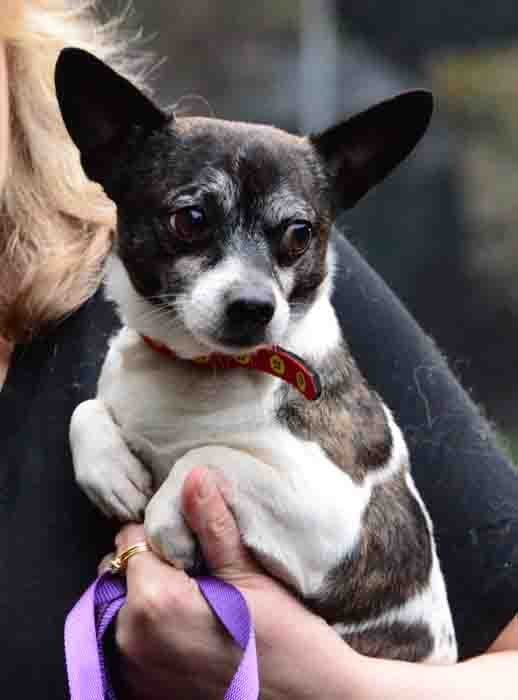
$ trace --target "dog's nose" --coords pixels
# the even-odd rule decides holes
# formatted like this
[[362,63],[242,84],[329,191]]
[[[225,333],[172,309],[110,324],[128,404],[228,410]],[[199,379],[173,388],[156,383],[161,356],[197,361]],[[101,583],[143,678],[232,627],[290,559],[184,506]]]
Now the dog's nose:
[[275,298],[271,289],[253,288],[249,288],[245,290],[240,289],[230,294],[227,302],[226,313],[228,321],[232,324],[239,324],[245,327],[249,330],[258,330],[268,324],[272,318],[275,312]]

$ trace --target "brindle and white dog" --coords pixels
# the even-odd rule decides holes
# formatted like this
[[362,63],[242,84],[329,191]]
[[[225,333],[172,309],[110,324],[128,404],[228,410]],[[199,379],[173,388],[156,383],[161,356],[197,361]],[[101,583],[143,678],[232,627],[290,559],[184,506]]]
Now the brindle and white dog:
[[[196,465],[219,471],[229,487],[229,501],[246,544],[269,572],[286,582],[354,648],[368,655],[442,663],[456,660],[455,635],[429,517],[412,481],[405,441],[388,408],[361,376],[347,348],[330,302],[334,255],[329,230],[338,209],[352,206],[407,156],[424,133],[432,111],[432,96],[422,91],[409,92],[382,103],[317,136],[301,138],[271,127],[200,118],[179,118],[165,112],[101,62],[83,51],[68,48],[60,56],[56,71],[57,93],[65,124],[79,150],[86,175],[102,185],[118,210],[117,242],[107,275],[107,291],[118,307],[124,326],[112,341],[99,381],[97,399],[79,405],[72,418],[71,438],[77,481],[105,513],[126,520],[143,519],[152,547],[166,560],[192,567],[197,545],[181,514],[181,492],[185,475]],[[236,358],[281,345],[312,369],[298,365],[299,388],[263,372],[206,365],[199,359],[211,354]],[[316,373],[320,380],[320,397],[305,398],[298,390]]]

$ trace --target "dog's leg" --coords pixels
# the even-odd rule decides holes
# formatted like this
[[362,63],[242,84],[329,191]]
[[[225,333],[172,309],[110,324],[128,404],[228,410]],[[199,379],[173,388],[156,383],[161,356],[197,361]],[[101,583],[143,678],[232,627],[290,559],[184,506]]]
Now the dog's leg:
[[269,572],[296,588],[303,595],[315,594],[320,588],[327,572],[351,550],[359,537],[363,509],[369,496],[330,462],[325,457],[304,446],[305,462],[297,461],[300,455],[292,454],[283,471],[243,452],[220,446],[209,446],[191,451],[176,462],[168,477],[151,500],[146,510],[145,521],[146,533],[154,549],[165,559],[190,569],[195,559],[195,541],[182,516],[182,488],[186,475],[195,467],[206,467],[217,471],[228,486],[227,498],[245,542]]
[[115,424],[104,403],[97,399],[84,402],[77,407],[73,414],[70,427],[70,439],[76,479],[80,486],[97,506],[109,517],[114,516],[123,521],[142,521],[145,508],[152,494],[152,478],[150,473],[131,452],[121,436],[119,427]]

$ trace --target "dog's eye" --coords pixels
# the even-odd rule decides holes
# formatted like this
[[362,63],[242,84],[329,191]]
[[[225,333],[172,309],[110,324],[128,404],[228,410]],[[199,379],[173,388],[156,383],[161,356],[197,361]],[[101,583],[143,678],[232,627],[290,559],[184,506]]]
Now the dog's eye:
[[293,259],[303,254],[310,244],[312,237],[312,227],[310,223],[305,221],[293,221],[286,228],[281,243],[281,255],[289,259]]
[[192,206],[177,210],[171,217],[170,221],[172,227],[177,235],[182,239],[188,241],[194,241],[203,238],[207,235],[208,229],[207,220],[204,211],[200,207]]

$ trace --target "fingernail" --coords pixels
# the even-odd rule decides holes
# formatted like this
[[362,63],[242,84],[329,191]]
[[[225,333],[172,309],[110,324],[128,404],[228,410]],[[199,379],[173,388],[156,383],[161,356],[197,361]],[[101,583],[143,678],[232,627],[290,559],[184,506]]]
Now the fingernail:
[[202,501],[207,500],[212,493],[214,486],[214,481],[213,477],[210,472],[206,472],[199,481],[197,495],[199,500]]

